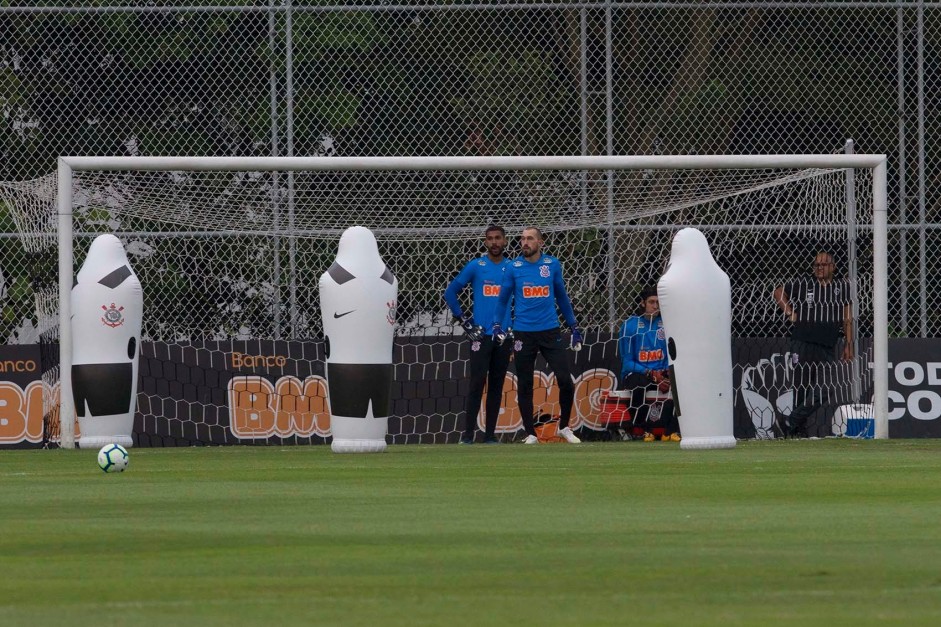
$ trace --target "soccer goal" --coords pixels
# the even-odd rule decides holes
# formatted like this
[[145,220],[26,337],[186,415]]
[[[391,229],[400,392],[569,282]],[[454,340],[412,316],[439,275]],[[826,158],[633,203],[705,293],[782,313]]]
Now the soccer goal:
[[[36,250],[58,251],[57,291],[37,295],[37,306],[58,351],[45,351],[50,405],[61,399],[58,438],[62,447],[73,447],[75,434],[70,379],[71,364],[70,291],[74,274],[93,235],[111,231],[123,241],[145,294],[136,445],[315,443],[329,439],[329,403],[324,382],[324,340],[317,298],[317,279],[333,261],[339,236],[348,226],[363,225],[375,232],[384,260],[399,280],[390,438],[393,443],[456,442],[462,428],[469,345],[442,302],[443,289],[467,261],[482,254],[482,232],[491,222],[505,227],[516,256],[515,240],[524,226],[537,225],[546,233],[546,252],[560,258],[579,322],[586,331],[586,350],[572,356],[576,386],[575,428],[602,436],[612,424],[604,402],[619,386],[621,363],[617,334],[623,320],[637,312],[639,292],[663,274],[672,235],[683,226],[699,227],[732,283],[737,437],[774,437],[774,426],[785,421],[802,387],[825,388],[822,431],[836,433],[842,405],[870,406],[877,438],[887,437],[886,163],[884,155],[825,155],[450,157],[63,157],[58,162],[57,205],[50,211],[47,180],[6,201],[19,212],[18,225]],[[838,276],[846,281],[854,325],[847,359],[834,358],[811,382],[802,380],[787,342],[791,324],[773,296],[776,288],[809,273],[817,252],[832,254]],[[510,440],[521,428],[512,367],[506,381],[498,432]],[[550,418],[559,408],[553,375],[536,366],[536,413]]]

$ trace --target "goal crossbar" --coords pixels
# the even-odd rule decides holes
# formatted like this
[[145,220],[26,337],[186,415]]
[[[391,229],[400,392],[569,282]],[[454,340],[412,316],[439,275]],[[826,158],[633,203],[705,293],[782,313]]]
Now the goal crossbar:
[[875,168],[885,163],[885,155],[861,154],[838,154],[764,155],[673,155],[605,156],[465,156],[321,157],[97,157],[71,156],[61,157],[59,162],[76,171],[128,171],[132,170],[153,171],[191,170],[196,171],[314,171],[485,170],[549,170],[738,169],[758,170],[762,169],[853,168]]
[[77,171],[435,171],[502,170],[686,170],[699,169],[722,170],[829,169],[872,169],[873,291],[873,406],[876,438],[888,438],[888,371],[884,366],[888,359],[887,242],[887,167],[885,155],[867,154],[765,155],[548,156],[466,157],[170,157],[67,156],[59,158],[57,195],[60,344],[60,443],[63,448],[73,448],[75,416],[71,380],[72,349],[71,316],[71,280],[61,280],[73,274],[73,189],[72,174]]

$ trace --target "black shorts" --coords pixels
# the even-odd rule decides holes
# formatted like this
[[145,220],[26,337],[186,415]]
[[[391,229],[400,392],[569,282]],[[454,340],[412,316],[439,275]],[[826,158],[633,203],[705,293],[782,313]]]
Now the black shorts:
[[73,399],[76,415],[80,417],[86,417],[86,403],[91,416],[107,416],[127,413],[133,405],[131,395],[133,372],[133,365],[129,362],[110,364],[89,364],[73,365],[71,370]]
[[330,409],[332,415],[348,417],[366,417],[369,402],[372,401],[372,411],[374,418],[388,417],[390,413],[391,386],[393,378],[393,364],[340,364],[328,362],[326,366]]

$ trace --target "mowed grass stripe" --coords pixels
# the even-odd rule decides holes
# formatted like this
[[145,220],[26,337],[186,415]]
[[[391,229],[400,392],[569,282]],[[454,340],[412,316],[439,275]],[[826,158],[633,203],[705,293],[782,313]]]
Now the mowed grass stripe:
[[206,624],[478,625],[771,624],[941,624],[941,441],[828,441],[746,442],[731,451],[688,452],[671,443],[624,443],[522,447],[394,446],[384,455],[340,457],[325,447],[246,447],[132,450],[129,471],[107,476],[95,467],[95,451],[2,451],[0,459],[0,625]]

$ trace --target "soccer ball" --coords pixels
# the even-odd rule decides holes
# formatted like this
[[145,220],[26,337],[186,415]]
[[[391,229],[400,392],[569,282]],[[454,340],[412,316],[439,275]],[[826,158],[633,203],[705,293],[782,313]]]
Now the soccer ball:
[[123,472],[127,468],[129,461],[129,454],[125,448],[117,444],[110,444],[101,448],[98,454],[98,465],[104,472],[109,473]]

